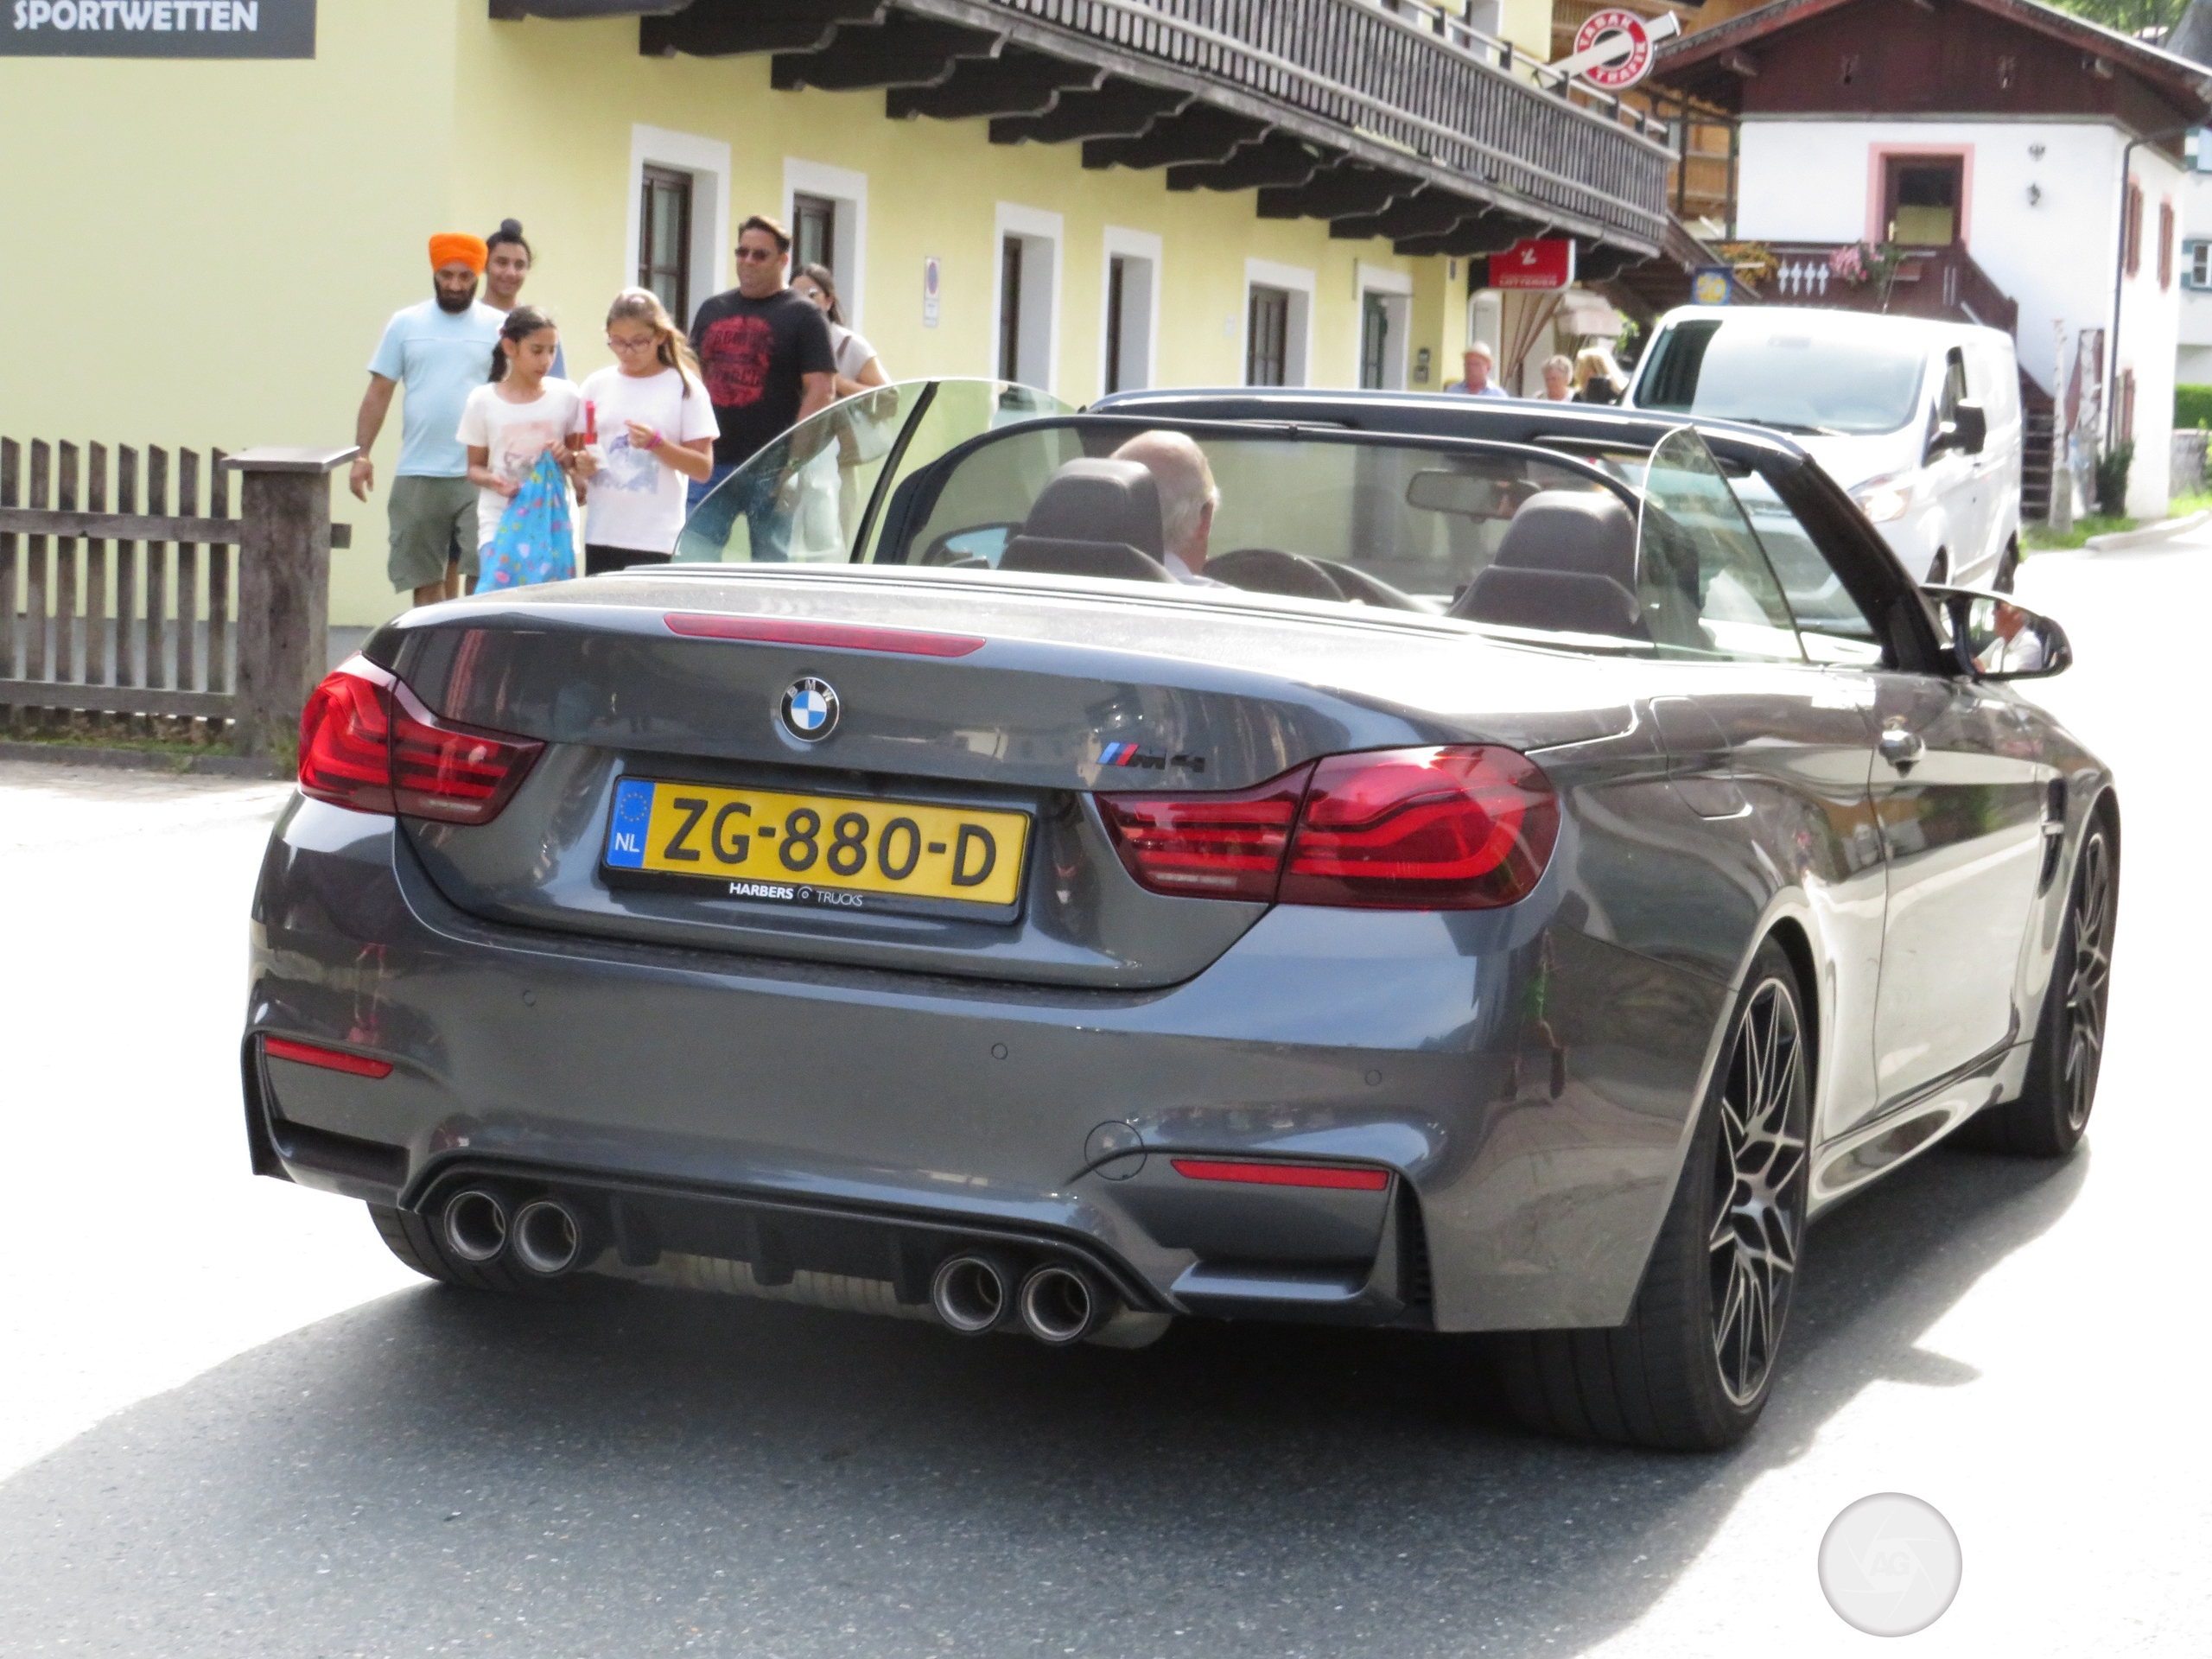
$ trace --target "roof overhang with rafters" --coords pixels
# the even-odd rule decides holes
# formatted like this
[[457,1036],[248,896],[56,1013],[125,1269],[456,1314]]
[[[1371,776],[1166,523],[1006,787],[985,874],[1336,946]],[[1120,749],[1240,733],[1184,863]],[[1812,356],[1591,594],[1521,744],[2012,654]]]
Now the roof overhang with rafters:
[[1619,98],[1535,83],[1528,58],[1423,0],[1271,0],[1264,6],[1225,7],[1185,0],[489,0],[495,17],[639,15],[640,49],[651,55],[768,55],[778,89],[881,90],[889,118],[988,118],[991,143],[1079,143],[1084,167],[1164,168],[1169,189],[1257,190],[1262,217],[1326,219],[1335,237],[1389,238],[1402,254],[1478,255],[1503,250],[1530,233],[1571,235],[1583,242],[1585,267],[1607,269],[1655,251],[1666,232],[1669,130]]

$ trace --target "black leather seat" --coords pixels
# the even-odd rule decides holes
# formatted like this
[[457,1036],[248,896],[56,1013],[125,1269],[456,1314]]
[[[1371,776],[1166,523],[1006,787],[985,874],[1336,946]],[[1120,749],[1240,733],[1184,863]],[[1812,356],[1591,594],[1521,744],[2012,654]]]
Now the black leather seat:
[[1174,580],[1164,564],[1164,533],[1156,483],[1149,470],[1139,463],[1107,459],[1082,459],[1065,463],[1044,486],[1018,533],[1010,540],[999,563],[1000,569],[1167,582]]
[[1493,563],[1481,572],[1450,612],[1452,615],[1501,626],[1647,639],[1637,590],[1637,526],[1626,505],[1608,492],[1542,491],[1529,499],[1510,520]]

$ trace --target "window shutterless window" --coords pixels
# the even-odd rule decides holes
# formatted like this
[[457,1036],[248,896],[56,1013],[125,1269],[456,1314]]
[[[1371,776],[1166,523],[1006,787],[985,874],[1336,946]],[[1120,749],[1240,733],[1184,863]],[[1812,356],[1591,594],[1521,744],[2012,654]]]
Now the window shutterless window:
[[1384,295],[1370,292],[1363,296],[1360,378],[1359,384],[1363,389],[1381,389],[1385,386],[1389,342],[1389,305]]
[[820,264],[836,270],[836,203],[830,198],[796,193],[793,198],[793,265]]
[[2212,242],[2196,241],[2185,244],[2186,267],[2185,285],[2196,289],[2212,287]]
[[1127,295],[1128,259],[1117,255],[1109,258],[1106,310],[1106,350],[1104,391],[1110,393],[1123,389],[1124,311]]
[[1023,241],[1019,236],[1003,238],[1001,251],[1000,336],[998,344],[999,378],[1015,382],[1020,378],[1021,299]]
[[643,171],[637,285],[655,292],[679,327],[688,327],[690,319],[689,254],[691,240],[692,176],[688,173],[647,165]]
[[1249,290],[1248,314],[1246,384],[1256,386],[1279,386],[1286,384],[1290,295],[1287,289],[1255,284]]

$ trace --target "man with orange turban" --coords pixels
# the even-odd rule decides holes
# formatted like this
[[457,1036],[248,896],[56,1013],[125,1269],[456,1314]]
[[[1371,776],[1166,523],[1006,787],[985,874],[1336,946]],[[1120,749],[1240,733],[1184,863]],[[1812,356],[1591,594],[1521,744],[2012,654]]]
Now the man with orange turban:
[[467,478],[467,454],[457,436],[461,414],[469,392],[486,380],[504,316],[476,297],[489,254],[484,239],[464,233],[442,233],[429,238],[429,252],[434,279],[433,298],[395,313],[369,365],[370,383],[357,416],[357,448],[349,486],[364,502],[375,485],[371,452],[385,423],[396,387],[404,385],[402,447],[387,507],[391,550],[387,569],[397,592],[412,591],[416,604],[457,596],[462,577],[475,575],[476,492]]

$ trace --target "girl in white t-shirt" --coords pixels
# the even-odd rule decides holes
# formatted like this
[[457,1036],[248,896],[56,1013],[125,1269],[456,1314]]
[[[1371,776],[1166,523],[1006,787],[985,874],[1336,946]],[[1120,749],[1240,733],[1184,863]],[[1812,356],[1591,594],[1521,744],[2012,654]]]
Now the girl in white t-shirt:
[[582,391],[594,416],[601,460],[590,492],[585,553],[588,575],[669,560],[684,521],[687,481],[709,478],[718,424],[690,348],[657,296],[646,289],[628,289],[618,295],[607,317],[607,341],[619,365],[589,375]]
[[574,384],[549,374],[560,341],[551,318],[534,307],[519,306],[507,315],[493,349],[489,382],[469,393],[457,435],[467,448],[469,480],[479,488],[479,548],[492,543],[506,507],[543,454],[550,450],[570,482],[590,478],[597,464],[581,446],[568,442],[586,429],[582,393]]

